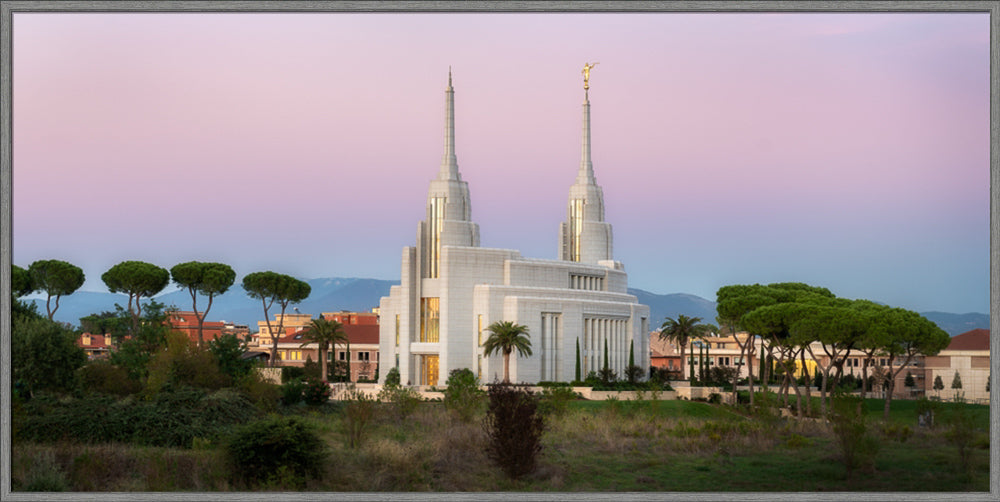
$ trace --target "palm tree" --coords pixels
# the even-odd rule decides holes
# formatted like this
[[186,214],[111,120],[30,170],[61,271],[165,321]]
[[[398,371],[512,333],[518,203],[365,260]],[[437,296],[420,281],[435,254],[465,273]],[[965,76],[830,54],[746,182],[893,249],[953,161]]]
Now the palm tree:
[[491,324],[487,329],[491,334],[483,343],[484,352],[486,356],[499,352],[503,354],[504,360],[504,382],[509,384],[509,362],[511,354],[515,348],[520,356],[528,356],[532,354],[528,330],[526,326],[515,324],[509,321],[498,321]]
[[684,315],[678,315],[676,320],[668,316],[662,325],[659,336],[661,340],[673,341],[680,347],[681,365],[681,379],[684,379],[685,346],[694,339],[702,338],[709,327],[706,325],[698,324],[702,319],[698,317],[688,317]]
[[316,343],[319,347],[319,356],[321,364],[321,380],[327,381],[327,358],[326,356],[328,348],[333,347],[340,343],[346,343],[348,339],[346,334],[343,330],[343,326],[340,322],[329,320],[322,318],[311,320],[310,327],[303,335],[303,339],[307,341],[300,346],[305,346],[311,343]]

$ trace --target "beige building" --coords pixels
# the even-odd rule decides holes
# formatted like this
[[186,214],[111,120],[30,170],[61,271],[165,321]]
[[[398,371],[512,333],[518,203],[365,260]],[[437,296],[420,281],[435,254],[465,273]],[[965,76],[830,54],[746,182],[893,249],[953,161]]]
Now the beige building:
[[[990,376],[990,349],[989,345],[990,331],[986,329],[977,329],[953,337],[948,347],[935,356],[925,358],[923,365],[926,373],[923,388],[928,396],[937,396],[946,400],[950,400],[961,397],[970,402],[986,404],[990,399],[987,383]],[[933,390],[933,383],[939,375],[945,388],[939,391]],[[961,381],[962,389],[951,389],[957,373]]]
[[[275,320],[271,322],[271,329],[277,330],[281,323],[283,332],[281,336],[287,335],[301,330],[310,325],[312,318],[311,314],[299,314],[301,313],[289,314],[275,314]],[[266,321],[258,321],[258,333],[252,335],[249,345],[268,348],[273,344],[273,335],[270,330]]]

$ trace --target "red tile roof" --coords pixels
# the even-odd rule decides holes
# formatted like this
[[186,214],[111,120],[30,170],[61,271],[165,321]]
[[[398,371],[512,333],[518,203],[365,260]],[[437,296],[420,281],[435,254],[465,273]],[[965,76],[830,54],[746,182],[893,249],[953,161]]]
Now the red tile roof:
[[989,346],[990,330],[986,329],[975,329],[952,337],[951,341],[946,350],[961,350],[965,351],[978,350],[989,350]]
[[[346,324],[341,327],[347,335],[350,343],[355,344],[379,344],[379,326],[366,324]],[[305,343],[306,340],[304,335],[310,330],[307,328],[278,338],[278,343]]]

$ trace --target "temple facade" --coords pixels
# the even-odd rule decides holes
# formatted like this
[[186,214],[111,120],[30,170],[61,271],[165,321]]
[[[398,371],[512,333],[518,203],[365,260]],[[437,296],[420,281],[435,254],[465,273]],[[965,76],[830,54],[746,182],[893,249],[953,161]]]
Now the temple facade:
[[481,346],[489,336],[488,325],[501,320],[527,326],[533,354],[527,357],[512,355],[510,365],[511,382],[574,381],[578,359],[583,379],[590,371],[600,371],[606,364],[621,378],[633,353],[634,363],[645,371],[649,368],[649,308],[627,293],[627,275],[622,264],[612,259],[612,226],[604,220],[603,192],[597,184],[590,155],[590,115],[589,88],[585,83],[581,159],[575,183],[570,187],[566,221],[560,225],[558,260],[524,258],[517,250],[480,248],[479,226],[472,221],[469,186],[461,177],[455,152],[454,92],[450,70],[446,96],[444,155],[436,178],[430,181],[424,219],[417,224],[416,245],[402,249],[401,280],[380,303],[380,383],[391,368],[398,367],[403,385],[443,386],[451,370],[469,368],[485,382],[503,379],[503,357],[497,354],[487,357]]

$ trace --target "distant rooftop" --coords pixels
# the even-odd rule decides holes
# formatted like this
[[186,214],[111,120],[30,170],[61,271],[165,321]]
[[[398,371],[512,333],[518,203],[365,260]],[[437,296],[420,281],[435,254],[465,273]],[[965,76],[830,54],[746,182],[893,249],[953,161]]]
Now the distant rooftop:
[[986,329],[975,329],[952,337],[951,341],[946,350],[959,351],[982,350],[989,350],[989,346],[990,330]]

